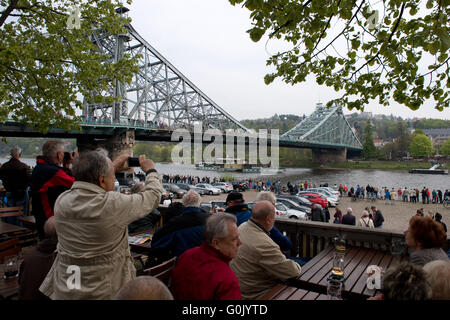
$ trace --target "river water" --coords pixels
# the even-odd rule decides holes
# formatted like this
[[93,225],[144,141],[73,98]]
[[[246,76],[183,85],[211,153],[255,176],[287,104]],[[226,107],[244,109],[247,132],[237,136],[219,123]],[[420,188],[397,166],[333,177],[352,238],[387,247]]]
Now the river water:
[[[227,173],[211,171],[205,171],[196,169],[194,165],[166,163],[155,163],[156,168],[161,174],[184,175],[189,175],[202,177],[206,176],[211,177],[220,177],[225,174],[232,175],[237,179],[260,179],[263,181],[272,180],[270,181],[279,180],[283,183],[289,182],[294,183],[308,181],[308,183],[315,182],[317,183],[326,182],[330,185],[338,184],[344,184],[348,186],[356,186],[358,184],[364,186],[368,184],[380,187],[399,188],[420,188],[427,187],[431,189],[439,189],[443,191],[450,188],[450,175],[444,175],[411,174],[407,171],[369,170],[354,169],[350,170],[346,169],[318,169],[296,168],[286,168],[284,172],[273,176],[265,176],[253,173]],[[35,159],[21,158],[22,161],[33,167],[36,165]],[[0,163],[5,163],[8,159],[4,158],[0,158]]]

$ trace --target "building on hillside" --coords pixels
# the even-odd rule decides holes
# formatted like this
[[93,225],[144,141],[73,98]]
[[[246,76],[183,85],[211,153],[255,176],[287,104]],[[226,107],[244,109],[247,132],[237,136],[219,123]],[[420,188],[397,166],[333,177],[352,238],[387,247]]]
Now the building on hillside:
[[450,128],[440,128],[438,129],[425,129],[423,130],[427,136],[431,141],[433,145],[439,145],[443,143],[447,140],[450,139]]

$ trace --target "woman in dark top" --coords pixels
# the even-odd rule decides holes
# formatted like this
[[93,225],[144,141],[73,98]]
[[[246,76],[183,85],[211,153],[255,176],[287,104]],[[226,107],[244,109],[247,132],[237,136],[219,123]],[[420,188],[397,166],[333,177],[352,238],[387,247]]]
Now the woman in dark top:
[[340,224],[342,223],[342,213],[341,211],[337,206],[335,211],[334,218],[335,218],[333,222],[333,223]]

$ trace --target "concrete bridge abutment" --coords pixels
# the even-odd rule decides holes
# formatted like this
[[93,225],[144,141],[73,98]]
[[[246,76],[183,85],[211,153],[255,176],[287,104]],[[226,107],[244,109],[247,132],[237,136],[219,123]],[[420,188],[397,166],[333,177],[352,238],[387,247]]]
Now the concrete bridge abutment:
[[94,150],[98,148],[103,148],[108,151],[109,157],[113,160],[118,156],[123,153],[127,153],[131,156],[133,156],[133,148],[135,141],[135,135],[134,130],[129,130],[127,131],[113,136],[113,137],[106,139],[98,139],[90,137],[77,137],[77,143],[78,151],[81,152],[85,151]]
[[336,162],[345,162],[347,159],[347,149],[345,148],[343,149],[313,149],[312,152],[312,161],[316,163],[323,163],[321,164]]

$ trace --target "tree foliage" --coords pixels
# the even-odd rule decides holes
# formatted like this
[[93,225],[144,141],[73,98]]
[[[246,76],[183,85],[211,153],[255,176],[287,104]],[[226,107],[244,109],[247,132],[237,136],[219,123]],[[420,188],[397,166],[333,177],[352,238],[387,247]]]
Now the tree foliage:
[[[83,98],[89,103],[94,102],[111,104],[114,97],[104,97],[100,93],[108,88],[114,78],[120,82],[131,81],[132,75],[138,70],[136,64],[137,58],[126,55],[117,61],[111,61],[111,56],[100,54],[90,38],[94,30],[101,30],[109,34],[118,34],[124,31],[124,24],[130,21],[119,16],[114,9],[122,6],[121,0],[101,0],[93,2],[81,0],[0,0],[0,96],[0,121],[12,120],[21,122],[45,132],[51,126],[68,129],[77,125],[76,111],[82,108]],[[79,8],[81,15],[79,28],[72,19],[74,7]]]
[[363,142],[363,148],[362,155],[364,159],[371,159],[376,157],[377,153],[374,143],[373,138],[373,127],[370,121],[367,121],[366,125],[364,129]]
[[[271,55],[266,64],[276,67],[276,72],[265,75],[265,83],[269,84],[279,77],[287,83],[295,84],[305,81],[308,75],[314,74],[317,82],[344,92],[339,98],[328,102],[328,106],[337,103],[351,108],[362,109],[372,99],[377,99],[381,105],[388,106],[390,98],[416,111],[426,99],[432,98],[436,101],[435,108],[441,111],[449,106],[449,64],[450,30],[449,26],[450,8],[450,0],[427,0],[425,4],[419,0],[358,1],[348,0],[229,0],[232,5],[241,4],[251,11],[253,26],[248,32],[252,41],[258,41],[267,33],[269,39],[282,39],[289,43],[291,49]],[[380,19],[376,21],[377,12]]]
[[418,134],[412,140],[409,146],[409,150],[411,151],[411,155],[414,157],[424,157],[428,156],[433,153],[433,147],[431,142],[426,135]]
[[449,155],[450,157],[450,139],[447,139],[440,148],[439,151],[440,154],[448,157]]

